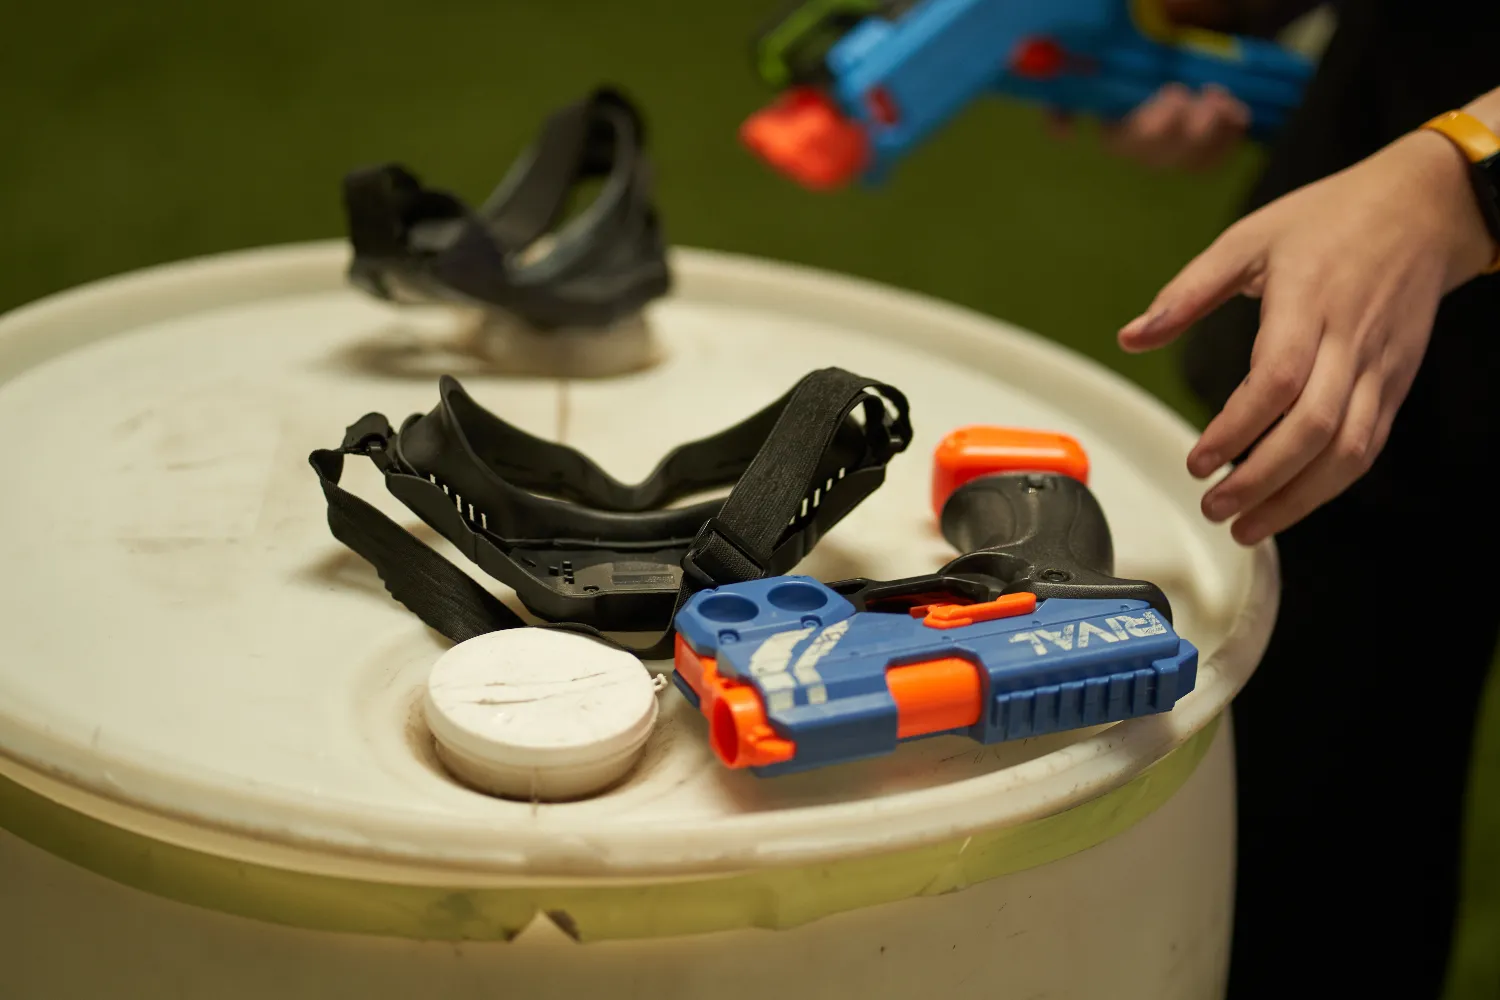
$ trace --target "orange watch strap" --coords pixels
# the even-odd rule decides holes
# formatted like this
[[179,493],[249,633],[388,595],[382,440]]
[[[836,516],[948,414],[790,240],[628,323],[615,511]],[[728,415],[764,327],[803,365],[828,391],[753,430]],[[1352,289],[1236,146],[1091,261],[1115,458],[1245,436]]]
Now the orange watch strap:
[[[1426,122],[1420,127],[1442,134],[1460,149],[1470,163],[1476,163],[1500,154],[1500,137],[1472,115],[1459,109],[1443,113]],[[1500,273],[1500,248],[1497,248],[1496,257],[1484,273]]]

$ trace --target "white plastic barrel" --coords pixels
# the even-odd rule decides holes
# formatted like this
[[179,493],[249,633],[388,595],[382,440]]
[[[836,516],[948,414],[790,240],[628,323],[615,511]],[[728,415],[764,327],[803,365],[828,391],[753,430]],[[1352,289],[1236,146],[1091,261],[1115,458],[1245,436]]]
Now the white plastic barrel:
[[[9,998],[578,998],[1069,998],[1199,1000],[1222,993],[1232,896],[1233,782],[1227,703],[1255,667],[1274,617],[1277,580],[1272,549],[1242,550],[1195,512],[1200,488],[1181,469],[1191,430],[1129,383],[1043,340],[960,308],[826,273],[702,251],[676,252],[676,291],[648,312],[659,363],[621,378],[568,380],[502,374],[466,353],[444,354],[468,320],[454,312],[389,309],[343,286],[346,249],[333,242],[229,255],[145,271],[63,294],[0,318],[0,422],[8,442],[0,482],[0,995]],[[1167,715],[987,748],[949,736],[905,745],[889,758],[771,780],[724,769],[708,750],[704,722],[669,688],[639,767],[619,787],[585,801],[542,805],[491,798],[453,781],[437,762],[420,714],[425,678],[446,644],[386,596],[370,569],[331,538],[308,452],[337,444],[347,423],[375,409],[397,421],[436,403],[436,372],[453,371],[482,404],[530,431],[578,446],[623,480],[641,478],[671,445],[740,420],[826,364],[894,383],[911,398],[916,444],[892,463],[887,484],[827,537],[801,570],[825,579],[929,572],[952,555],[933,526],[928,500],[931,449],[948,430],[976,422],[1041,427],[1077,435],[1092,456],[1092,485],[1112,523],[1119,573],[1158,581],[1173,601],[1178,629],[1203,651],[1196,690]],[[413,522],[360,461],[345,481],[405,523]]]

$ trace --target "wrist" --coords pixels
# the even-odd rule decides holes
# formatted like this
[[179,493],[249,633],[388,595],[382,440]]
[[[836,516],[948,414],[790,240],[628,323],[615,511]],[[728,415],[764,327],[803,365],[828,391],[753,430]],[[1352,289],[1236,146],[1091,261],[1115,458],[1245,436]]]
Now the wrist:
[[1487,128],[1500,136],[1500,88],[1497,89],[1479,97],[1464,106],[1463,110],[1477,119]]
[[1434,236],[1445,247],[1450,288],[1454,287],[1488,271],[1500,255],[1500,245],[1490,230],[1472,183],[1469,162],[1462,150],[1444,135],[1428,129],[1420,129],[1397,140],[1390,149],[1404,158],[1412,171],[1410,192],[1414,196],[1420,193],[1427,195],[1426,219]]

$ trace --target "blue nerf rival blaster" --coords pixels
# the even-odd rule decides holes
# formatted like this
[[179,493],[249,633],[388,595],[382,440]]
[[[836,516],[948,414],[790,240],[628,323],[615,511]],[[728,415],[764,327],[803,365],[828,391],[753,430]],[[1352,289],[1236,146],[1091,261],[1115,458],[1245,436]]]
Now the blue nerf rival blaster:
[[[962,481],[941,503],[941,528],[948,542],[964,553],[935,574],[889,582],[854,580],[827,585],[803,576],[772,577],[698,592],[678,612],[674,682],[708,720],[712,749],[725,765],[771,776],[887,754],[904,740],[953,733],[987,744],[1165,712],[1194,687],[1198,654],[1172,627],[1170,604],[1154,583],[1112,577],[1112,542],[1102,511],[1083,481],[1050,469],[1079,467],[1054,447],[1060,435],[1035,435],[1043,447],[1024,447],[1028,432],[1006,432],[1014,449],[974,448],[961,476],[939,467],[934,483]],[[991,462],[990,474],[974,475],[975,457]]]
[[759,37],[754,57],[764,82],[784,93],[777,103],[751,116],[740,129],[743,142],[762,159],[810,189],[838,188],[857,177],[870,184],[881,181],[894,165],[982,94],[997,94],[1109,120],[1121,118],[1167,83],[1222,86],[1249,107],[1251,136],[1262,139],[1276,132],[1299,102],[1312,68],[1305,58],[1271,42],[1172,26],[1154,0],[804,0]]

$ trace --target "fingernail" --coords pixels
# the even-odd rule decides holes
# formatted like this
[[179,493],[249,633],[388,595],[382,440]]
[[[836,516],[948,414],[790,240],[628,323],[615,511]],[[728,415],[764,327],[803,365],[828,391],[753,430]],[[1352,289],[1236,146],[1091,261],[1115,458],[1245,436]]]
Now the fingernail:
[[1137,317],[1121,328],[1119,334],[1121,338],[1135,339],[1146,335],[1160,327],[1166,318],[1168,311],[1165,307],[1161,307]]
[[1212,494],[1204,500],[1203,510],[1208,519],[1216,523],[1221,522],[1234,514],[1237,509],[1237,504],[1232,496],[1220,494],[1216,495]]
[[1188,459],[1188,468],[1191,474],[1197,478],[1204,478],[1220,467],[1223,463],[1222,458],[1215,452],[1209,451],[1190,455]]
[[1254,546],[1263,540],[1266,536],[1262,529],[1257,525],[1253,525],[1243,519],[1235,523],[1231,530],[1231,534],[1235,541],[1244,546]]

